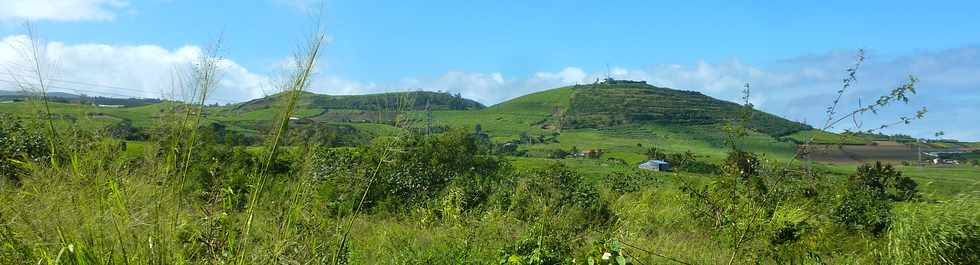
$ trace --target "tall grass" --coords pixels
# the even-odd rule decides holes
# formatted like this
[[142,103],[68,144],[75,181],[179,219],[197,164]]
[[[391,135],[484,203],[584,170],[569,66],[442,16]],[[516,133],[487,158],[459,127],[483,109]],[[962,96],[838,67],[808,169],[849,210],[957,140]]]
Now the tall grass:
[[[245,246],[247,246],[257,205],[266,185],[269,168],[274,161],[279,150],[282,139],[287,129],[291,118],[302,93],[307,89],[315,68],[325,36],[318,31],[309,39],[306,48],[295,57],[295,68],[283,86],[282,99],[286,102],[276,120],[276,124],[271,134],[271,140],[267,157],[261,169],[253,178],[254,191],[250,195],[249,202],[245,212],[246,220],[242,228],[244,232],[239,244],[236,248],[238,255],[237,263],[242,265],[245,261]],[[286,228],[292,217],[287,217],[287,221],[280,227]],[[296,201],[291,201],[290,207],[295,207]]]
[[976,197],[958,197],[951,200],[937,203],[925,204],[905,204],[896,208],[896,220],[887,234],[887,248],[883,255],[890,264],[980,264],[980,204]]
[[[186,185],[188,171],[194,161],[192,159],[198,139],[199,127],[206,110],[205,106],[209,95],[218,85],[220,78],[219,64],[222,59],[216,55],[222,45],[220,39],[197,59],[197,63],[190,68],[189,76],[184,79],[183,88],[191,96],[178,106],[183,112],[183,116],[175,128],[171,128],[175,134],[172,138],[170,157],[173,156],[175,169],[171,170],[169,162],[164,172],[173,172],[177,174],[172,197],[175,201],[170,231],[176,231],[181,222],[180,216],[184,206],[184,189]],[[177,245],[176,236],[170,235],[171,247]],[[182,141],[187,130],[189,135],[186,141]],[[179,158],[183,154],[183,159]]]
[[39,113],[43,114],[41,120],[46,122],[47,138],[49,147],[50,161],[51,165],[58,165],[56,140],[58,135],[54,123],[50,106],[48,100],[48,89],[50,84],[51,64],[47,56],[46,44],[37,35],[36,30],[29,21],[24,24],[28,43],[19,43],[20,47],[14,47],[19,53],[21,62],[12,66],[12,69],[7,69],[11,78],[22,92],[31,96],[32,101],[41,104]]
[[[387,162],[392,152],[407,152],[411,150],[400,150],[393,148],[401,137],[397,137],[393,140],[386,142],[378,161],[370,175],[360,197],[351,208],[351,213],[341,230],[341,236],[335,253],[332,260],[333,264],[345,263],[346,257],[346,251],[348,251],[348,242],[356,219],[360,213],[375,182],[379,177],[383,164]],[[406,93],[397,98],[395,103],[385,103],[386,106],[392,106],[392,111],[396,112],[395,116],[394,127],[412,129],[413,120],[404,118],[406,117],[399,112],[410,109],[410,106],[415,106],[415,99],[409,96],[410,94]],[[383,119],[384,115],[382,110],[379,113],[379,119]]]

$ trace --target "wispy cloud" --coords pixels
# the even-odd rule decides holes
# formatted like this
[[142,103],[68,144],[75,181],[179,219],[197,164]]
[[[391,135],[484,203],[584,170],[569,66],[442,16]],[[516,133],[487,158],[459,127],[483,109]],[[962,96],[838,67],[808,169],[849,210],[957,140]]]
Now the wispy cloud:
[[63,21],[111,20],[116,19],[116,13],[130,4],[125,0],[12,0],[0,0],[0,22],[9,21],[38,20]]

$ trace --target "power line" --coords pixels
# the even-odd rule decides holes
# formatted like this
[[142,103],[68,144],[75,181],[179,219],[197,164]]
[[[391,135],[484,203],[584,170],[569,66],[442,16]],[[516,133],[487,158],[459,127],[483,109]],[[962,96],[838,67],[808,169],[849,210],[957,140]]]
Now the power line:
[[[61,79],[51,78],[50,77],[49,81],[54,81],[64,83],[68,83],[87,86],[94,87],[108,88],[121,90],[139,93],[143,93],[144,91],[137,89],[123,87],[110,85],[98,84],[79,81],[74,81]],[[26,79],[31,80],[36,77],[29,76],[20,74],[15,74],[11,73],[7,75],[15,76],[19,76],[23,78],[28,78]]]

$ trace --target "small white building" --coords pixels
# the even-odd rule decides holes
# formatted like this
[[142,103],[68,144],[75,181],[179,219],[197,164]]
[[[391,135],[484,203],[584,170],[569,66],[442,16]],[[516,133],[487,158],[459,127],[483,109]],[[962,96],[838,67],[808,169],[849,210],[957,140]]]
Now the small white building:
[[647,170],[656,172],[663,171],[671,171],[671,167],[669,163],[665,161],[659,160],[650,160],[648,161],[643,163],[639,165],[639,168]]

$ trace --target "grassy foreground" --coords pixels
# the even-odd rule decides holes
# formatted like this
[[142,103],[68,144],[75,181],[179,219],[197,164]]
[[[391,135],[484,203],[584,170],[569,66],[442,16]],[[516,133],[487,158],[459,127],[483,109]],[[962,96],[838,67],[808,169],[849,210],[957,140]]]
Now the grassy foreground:
[[[171,133],[155,135],[144,144],[134,145],[82,130],[59,137],[55,165],[49,161],[43,133],[23,119],[20,128],[5,127],[6,144],[34,138],[36,144],[4,159],[15,162],[0,187],[0,264],[226,264],[323,264],[587,264],[589,259],[601,262],[603,253],[610,253],[630,264],[804,263],[813,264],[967,264],[976,260],[980,242],[980,203],[969,192],[937,194],[923,192],[906,200],[890,199],[892,189],[868,198],[847,177],[856,165],[782,182],[774,205],[752,202],[752,197],[736,198],[741,204],[724,204],[723,200],[702,200],[704,196],[725,196],[727,170],[710,174],[641,172],[628,165],[588,159],[505,158],[491,154],[481,138],[463,129],[430,136],[404,132],[394,137],[377,138],[371,145],[352,148],[286,148],[268,161],[270,149],[228,146],[201,135],[194,144]],[[771,214],[749,211],[748,207],[706,214],[714,205],[753,205],[772,210]],[[934,177],[970,175],[976,170],[948,170]],[[768,171],[781,162],[760,160],[759,171]],[[923,183],[924,173],[910,168],[899,168]],[[751,214],[767,221],[750,226]],[[745,192],[765,196],[747,186],[736,185]],[[730,222],[724,218],[741,218],[745,221]]]

